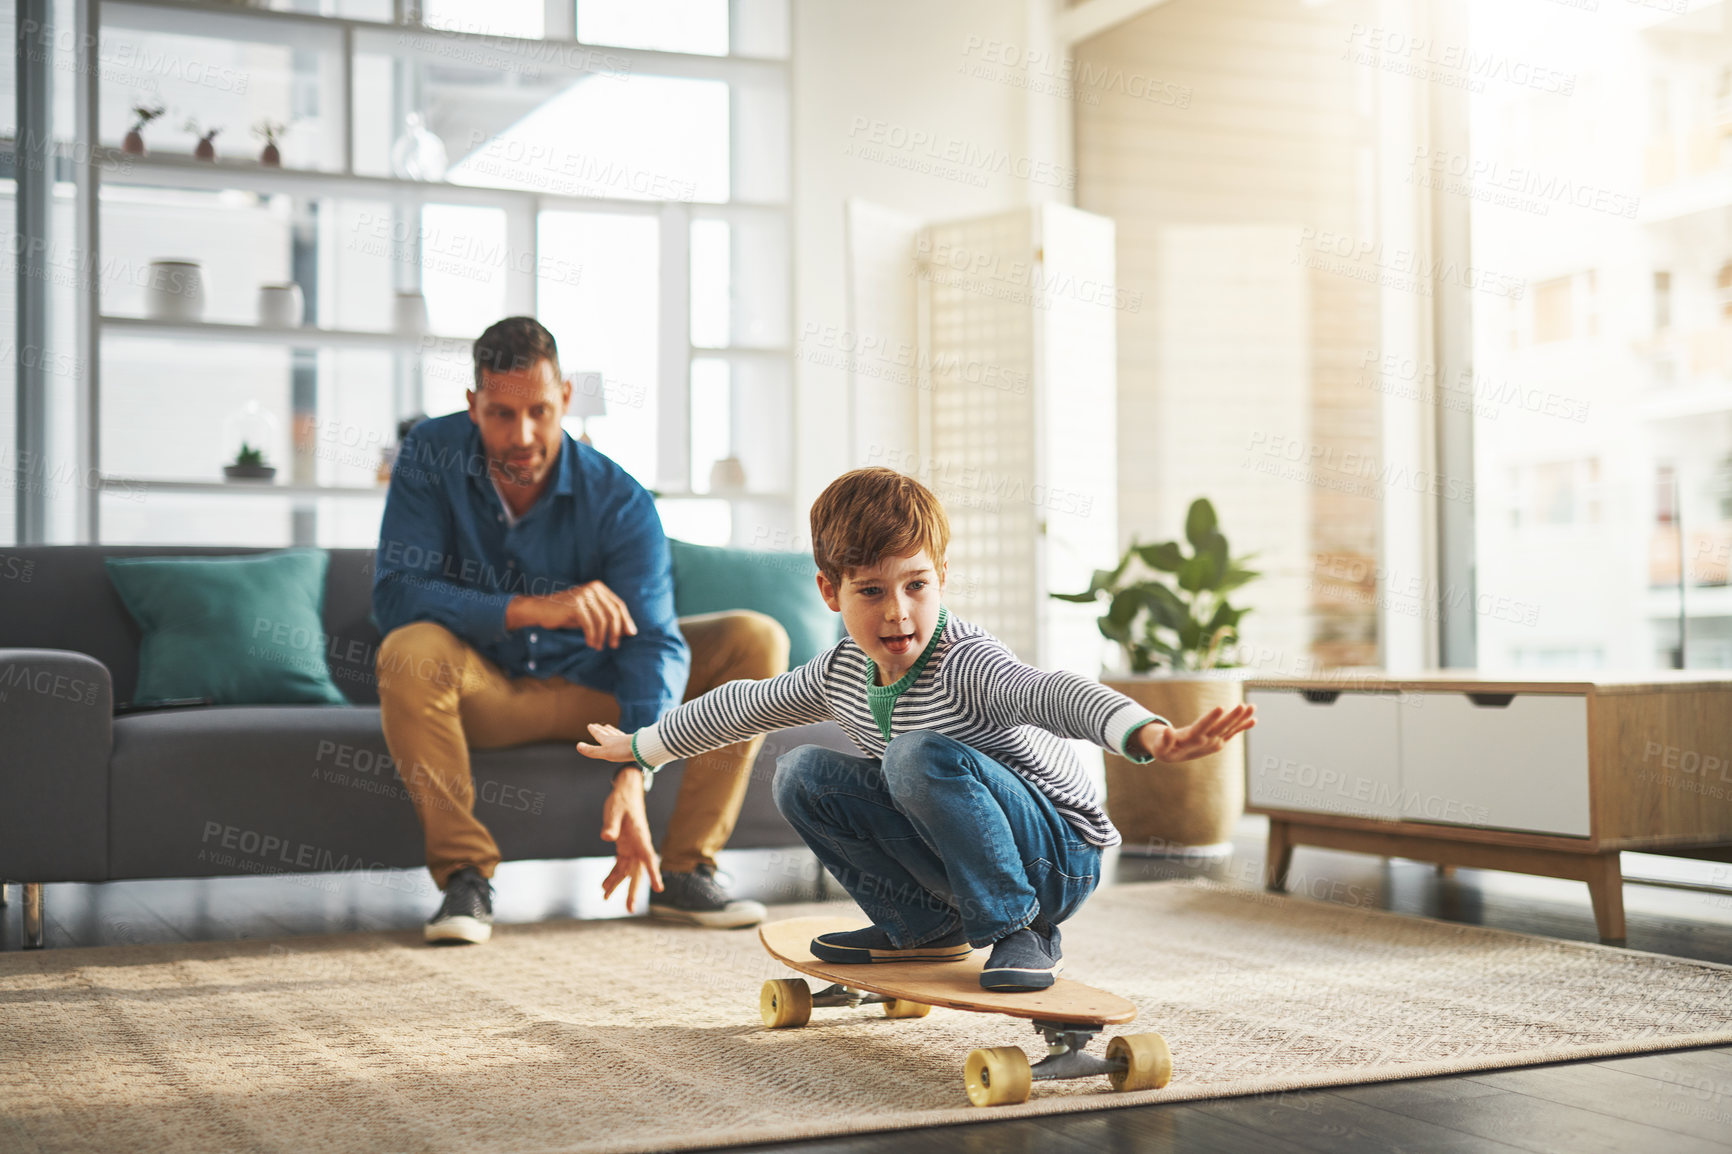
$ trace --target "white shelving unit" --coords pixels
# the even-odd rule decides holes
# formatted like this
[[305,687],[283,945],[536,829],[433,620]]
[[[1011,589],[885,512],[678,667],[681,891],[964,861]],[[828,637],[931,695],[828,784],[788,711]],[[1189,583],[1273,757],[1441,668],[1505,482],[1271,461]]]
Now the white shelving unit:
[[116,335],[201,342],[255,344],[294,348],[375,349],[390,351],[468,353],[471,340],[462,338],[378,332],[325,329],[312,326],[280,327],[213,322],[175,322],[136,317],[103,315],[99,320],[103,329]]
[[226,495],[312,497],[382,497],[386,491],[386,486],[346,486],[316,485],[256,480],[225,482],[113,476],[103,476],[103,489],[131,494],[147,494],[153,491],[205,495]]
[[[279,168],[248,160],[203,161],[175,153],[128,154],[103,141],[101,48],[80,47],[77,101],[81,140],[90,141],[89,163],[78,166],[78,234],[95,267],[101,268],[104,190],[134,190],[129,212],[147,212],[156,192],[247,193],[268,201],[369,203],[414,221],[428,206],[479,206],[504,212],[507,250],[529,256],[506,272],[506,312],[536,315],[542,213],[609,213],[654,220],[660,242],[655,490],[663,501],[720,500],[756,519],[753,528],[791,521],[791,443],[777,434],[791,405],[791,239],[787,216],[789,65],[784,57],[744,53],[718,56],[587,44],[575,39],[575,0],[547,0],[548,37],[537,40],[440,30],[412,24],[180,0],[91,0],[80,15],[103,44],[110,37],[164,35],[285,47],[318,56],[312,76],[325,133],[313,164]],[[457,180],[413,181],[359,170],[356,153],[359,61],[375,66],[389,60],[394,83],[441,84],[431,73],[456,68],[498,71],[497,85],[531,107],[586,77],[703,79],[729,84],[729,199],[700,201],[581,195],[559,188],[489,187]],[[144,492],[305,499],[307,517],[316,516],[314,498],[380,496],[384,487],[316,483],[306,462],[279,470],[283,483],[246,483],[167,476],[110,475],[103,469],[101,369],[105,339],[185,344],[187,362],[227,344],[308,351],[296,371],[321,373],[325,351],[372,350],[392,355],[396,373],[377,387],[389,390],[397,420],[419,409],[422,363],[430,356],[465,359],[473,337],[425,337],[335,325],[268,327],[227,321],[171,322],[105,313],[100,278],[92,277],[80,300],[79,340],[88,374],[82,393],[83,462],[102,483],[88,487],[80,526],[89,539],[100,539],[103,496]],[[772,341],[737,338],[721,348],[692,343],[691,254],[693,224],[714,221],[731,227],[732,292],[757,291],[754,318],[771,317]],[[761,426],[767,432],[734,453],[746,457],[752,486],[745,492],[705,493],[692,473],[691,371],[699,360],[728,364],[736,442]],[[729,0],[731,41],[786,47],[786,7],[761,0]],[[420,268],[397,270],[401,289],[419,287]],[[477,317],[476,332],[495,318]]]

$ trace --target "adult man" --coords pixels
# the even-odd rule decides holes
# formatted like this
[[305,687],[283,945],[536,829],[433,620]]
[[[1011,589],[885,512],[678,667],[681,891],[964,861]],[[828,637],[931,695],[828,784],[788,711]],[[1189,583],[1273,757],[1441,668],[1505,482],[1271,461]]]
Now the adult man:
[[[730,613],[674,620],[669,550],[651,496],[614,462],[563,432],[571,385],[561,379],[554,338],[532,318],[514,316],[489,327],[473,345],[475,381],[467,410],[423,422],[403,439],[381,523],[373,602],[384,638],[377,663],[384,735],[423,825],[429,869],[445,898],[424,931],[429,942],[482,942],[491,935],[491,878],[501,852],[476,815],[468,749],[585,738],[591,722],[643,727],[682,699],[734,679],[771,677],[787,669],[788,640],[778,623],[760,614]],[[766,913],[759,903],[733,900],[715,878],[715,856],[732,832],[760,741],[728,747],[685,775],[664,844],[666,871],[658,873],[639,791],[623,788],[640,769],[621,765],[603,813],[602,838],[615,842],[620,857],[603,886],[607,894],[629,879],[628,909],[636,906],[639,871],[620,862],[650,860],[651,915],[715,926],[755,925]],[[589,771],[573,752],[573,773]]]

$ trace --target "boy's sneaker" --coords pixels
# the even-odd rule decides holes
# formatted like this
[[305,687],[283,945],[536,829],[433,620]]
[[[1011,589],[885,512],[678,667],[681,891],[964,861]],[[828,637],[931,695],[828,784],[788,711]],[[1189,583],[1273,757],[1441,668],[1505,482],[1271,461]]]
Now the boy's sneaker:
[[664,891],[650,894],[649,911],[651,917],[664,920],[677,921],[713,928],[741,928],[757,925],[766,919],[767,909],[757,901],[734,899],[716,878],[714,866],[700,864],[690,873],[663,873]]
[[436,944],[479,944],[489,940],[492,928],[491,885],[474,867],[463,867],[448,877],[441,906],[424,928],[425,941]]
[[1062,967],[1061,936],[1057,927],[1038,918],[1034,924],[1014,932],[996,942],[979,979],[982,988],[999,991],[1026,991],[1044,989],[1053,985]]
[[851,964],[899,962],[945,962],[967,958],[974,948],[969,944],[965,931],[960,928],[936,940],[913,947],[899,948],[891,943],[888,933],[877,924],[859,929],[823,934],[813,939],[809,947],[814,957],[825,962]]

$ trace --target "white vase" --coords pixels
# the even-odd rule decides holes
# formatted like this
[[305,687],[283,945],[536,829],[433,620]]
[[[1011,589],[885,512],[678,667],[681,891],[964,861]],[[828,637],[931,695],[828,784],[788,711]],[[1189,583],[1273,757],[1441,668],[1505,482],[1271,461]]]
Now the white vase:
[[298,283],[261,284],[258,294],[258,324],[264,327],[281,328],[298,327],[303,323],[304,309],[304,298],[302,290]]
[[201,266],[198,262],[179,259],[156,259],[149,263],[149,282],[146,289],[146,314],[152,319],[175,322],[195,322],[203,319],[204,291]]
[[419,292],[398,292],[395,297],[394,306],[394,330],[399,334],[409,336],[420,336],[425,334],[429,328],[427,308],[424,296]]
[[738,457],[730,456],[716,460],[712,466],[710,477],[710,491],[714,493],[733,493],[743,491],[746,486],[746,477],[743,463]]
[[427,128],[420,114],[411,113],[406,116],[404,131],[392,146],[391,159],[393,172],[400,179],[422,181],[443,181],[448,165],[448,156],[444,144],[437,135]]

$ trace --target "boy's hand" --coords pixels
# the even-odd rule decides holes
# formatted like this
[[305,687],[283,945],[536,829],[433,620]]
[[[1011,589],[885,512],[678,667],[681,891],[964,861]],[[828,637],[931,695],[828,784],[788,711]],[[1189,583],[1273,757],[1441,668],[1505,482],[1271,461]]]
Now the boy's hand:
[[625,733],[615,726],[602,724],[590,724],[588,728],[596,744],[581,742],[576,743],[576,749],[583,756],[597,760],[614,762],[635,763],[636,759],[631,746],[633,734]]
[[664,887],[645,812],[642,771],[633,766],[620,771],[604,807],[601,838],[616,844],[616,862],[603,883],[604,898],[610,897],[622,882],[629,880],[627,903],[628,912],[635,912],[640,883],[646,871],[654,892],[661,892]]
[[1229,710],[1216,706],[1190,726],[1178,728],[1152,723],[1143,726],[1134,733],[1131,744],[1156,761],[1170,763],[1192,760],[1218,752],[1234,737],[1255,725],[1253,705],[1241,704]]

